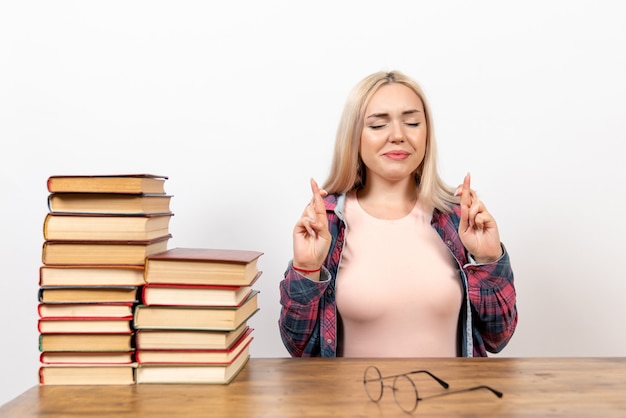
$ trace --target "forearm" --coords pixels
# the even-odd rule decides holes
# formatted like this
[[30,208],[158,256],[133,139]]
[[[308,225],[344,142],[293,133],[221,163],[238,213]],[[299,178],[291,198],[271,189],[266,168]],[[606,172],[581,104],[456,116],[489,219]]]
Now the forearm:
[[468,265],[464,267],[468,280],[469,297],[474,311],[473,321],[483,338],[487,350],[491,352],[497,352],[504,348],[514,333],[517,323],[516,293],[514,285],[514,278],[507,252],[505,251],[498,261],[492,263],[476,265]]
[[[319,317],[320,301],[328,285],[328,280],[318,281],[311,280],[293,270],[290,266],[286,272],[285,277],[280,283],[280,297],[281,309],[279,321],[279,328],[284,345],[292,356],[299,357],[304,354],[305,348],[311,339],[316,337],[315,333],[319,333]],[[323,280],[328,273],[324,269],[322,275]]]

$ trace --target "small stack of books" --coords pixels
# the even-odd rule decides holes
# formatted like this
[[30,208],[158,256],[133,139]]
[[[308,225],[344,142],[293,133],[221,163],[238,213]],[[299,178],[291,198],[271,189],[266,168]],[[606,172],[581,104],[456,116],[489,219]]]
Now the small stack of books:
[[171,235],[169,231],[171,196],[166,195],[164,185],[167,177],[147,174],[50,176],[47,182],[49,211],[45,218],[43,228],[44,240],[39,281],[39,348],[41,352],[39,378],[40,384],[133,384],[135,370],[133,316],[144,281],[145,256],[166,250]]
[[136,331],[136,384],[161,383],[176,383],[227,384],[231,382],[248,361],[253,330],[247,322],[258,310],[258,291],[252,287],[262,273],[256,263],[262,253],[257,251],[197,248],[174,248],[160,253],[146,256],[145,282],[140,299],[140,304],[135,307],[134,324]]

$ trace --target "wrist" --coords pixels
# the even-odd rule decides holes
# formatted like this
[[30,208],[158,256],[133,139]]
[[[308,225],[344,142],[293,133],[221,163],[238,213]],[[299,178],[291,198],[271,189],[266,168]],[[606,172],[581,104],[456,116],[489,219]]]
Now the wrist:
[[320,272],[322,267],[321,266],[317,268],[309,269],[311,268],[304,268],[298,267],[292,264],[292,268],[296,271],[302,274],[306,275]]
[[481,264],[488,264],[493,263],[497,261],[503,256],[504,252],[501,247],[500,255],[499,253],[497,256],[490,256],[478,257],[474,255],[472,255],[473,258],[476,263]]

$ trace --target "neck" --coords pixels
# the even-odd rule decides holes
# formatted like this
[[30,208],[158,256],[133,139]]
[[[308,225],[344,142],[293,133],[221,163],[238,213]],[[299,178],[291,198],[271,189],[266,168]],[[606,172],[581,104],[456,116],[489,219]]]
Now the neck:
[[412,179],[407,179],[407,181],[397,182],[377,182],[367,181],[363,188],[357,190],[357,198],[362,208],[372,216],[383,219],[397,219],[407,215],[414,207],[418,198],[418,187]]

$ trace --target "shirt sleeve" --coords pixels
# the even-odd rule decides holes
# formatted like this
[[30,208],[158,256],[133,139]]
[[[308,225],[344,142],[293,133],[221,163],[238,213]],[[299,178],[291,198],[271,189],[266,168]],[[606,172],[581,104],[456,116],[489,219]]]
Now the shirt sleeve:
[[321,301],[325,291],[329,284],[330,274],[326,268],[322,267],[320,274],[320,281],[314,281],[304,276],[293,269],[290,263],[279,286],[281,309],[279,320],[279,329],[283,343],[292,357],[315,356],[320,354],[312,351],[311,347],[320,345],[311,343],[320,340],[319,316]]
[[516,328],[518,318],[516,304],[516,293],[514,285],[514,277],[507,251],[503,245],[503,254],[500,259],[492,263],[482,264],[467,264],[463,268],[467,276],[470,302],[472,306],[472,321],[482,337],[487,351],[494,353],[501,351],[507,344],[511,338]]

